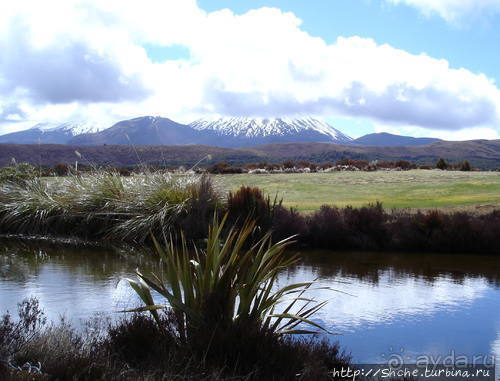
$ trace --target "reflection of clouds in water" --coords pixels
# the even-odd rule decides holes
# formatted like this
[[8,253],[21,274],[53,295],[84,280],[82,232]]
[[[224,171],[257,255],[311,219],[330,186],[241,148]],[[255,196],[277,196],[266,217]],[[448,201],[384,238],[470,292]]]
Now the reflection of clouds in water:
[[492,342],[491,347],[491,352],[495,359],[495,365],[496,373],[497,377],[500,377],[500,323],[497,329],[497,335],[496,340]]
[[17,311],[17,303],[21,302],[24,298],[37,297],[43,310],[50,319],[56,320],[62,315],[74,324],[78,325],[80,319],[85,319],[96,314],[104,313],[114,315],[116,311],[122,310],[138,304],[137,297],[126,282],[119,281],[123,277],[132,275],[128,273],[116,273],[98,281],[90,274],[83,272],[72,272],[58,264],[45,264],[40,267],[36,276],[29,276],[24,284],[4,282],[0,282],[0,291],[2,298],[0,305],[2,313],[9,309],[10,313]]
[[[432,282],[409,275],[403,276],[399,273],[396,277],[392,269],[378,271],[378,283],[374,283],[346,276],[338,276],[331,279],[322,279],[318,280],[318,286],[326,286],[355,296],[334,293],[329,290],[314,290],[309,295],[319,301],[329,300],[328,304],[317,313],[316,317],[323,321],[325,325],[331,329],[347,332],[359,327],[390,321],[397,318],[404,318],[408,321],[431,315],[439,311],[449,311],[464,308],[475,300],[482,297],[490,287],[485,279],[467,278],[460,284],[445,276],[438,277]],[[298,282],[312,280],[316,273],[311,267],[301,266],[284,275],[280,283]]]

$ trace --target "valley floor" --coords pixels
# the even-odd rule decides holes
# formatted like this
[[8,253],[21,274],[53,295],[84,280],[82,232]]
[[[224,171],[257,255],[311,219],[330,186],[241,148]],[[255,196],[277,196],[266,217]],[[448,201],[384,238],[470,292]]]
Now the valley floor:
[[283,199],[283,206],[292,207],[304,212],[317,210],[324,204],[340,206],[360,206],[379,201],[383,203],[384,208],[433,209],[439,209],[453,211],[465,211],[481,213],[500,208],[500,172],[471,172],[428,170],[413,170],[407,171],[345,172],[286,174],[253,174],[221,175],[213,177],[225,190],[235,190],[243,185],[261,188],[273,198],[277,195]]

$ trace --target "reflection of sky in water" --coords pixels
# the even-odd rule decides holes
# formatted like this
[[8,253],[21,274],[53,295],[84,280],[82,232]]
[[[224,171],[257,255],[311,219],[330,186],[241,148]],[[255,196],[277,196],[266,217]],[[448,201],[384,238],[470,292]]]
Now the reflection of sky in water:
[[[323,290],[315,290],[309,295],[318,300],[329,300],[328,304],[314,317],[331,331],[342,332],[343,336],[334,336],[331,340],[339,340],[343,346],[353,353],[356,362],[381,362],[395,352],[410,360],[421,354],[449,354],[452,350],[458,355],[494,354],[500,359],[500,290],[498,284],[477,272],[469,276],[462,276],[459,281],[444,272],[432,277],[417,275],[410,270],[392,267],[386,264],[378,266],[375,279],[358,274],[351,268],[347,269],[337,263],[337,267],[324,272],[325,263],[298,266],[280,276],[280,285],[319,278],[318,286],[328,286],[354,296]],[[57,255],[41,256],[0,254],[0,311],[15,311],[17,303],[25,297],[36,296],[51,320],[63,314],[78,326],[80,320],[104,313],[119,316],[116,312],[139,304],[138,300],[126,282],[120,279],[131,275],[137,263],[121,256],[106,255],[86,256],[73,253],[61,255],[59,251]]]
[[[495,359],[495,365],[497,378],[500,377],[500,321],[497,321],[497,330],[496,339],[491,345],[491,353],[494,355]],[[498,301],[498,296],[497,299]]]
[[63,315],[77,324],[79,319],[83,319],[96,314],[113,312],[129,307],[134,303],[135,295],[125,282],[119,280],[123,276],[128,276],[132,274],[115,274],[106,279],[96,280],[84,274],[76,274],[72,272],[65,272],[64,266],[53,264],[43,264],[36,277],[29,277],[23,285],[0,282],[0,292],[2,296],[0,304],[2,310],[16,311],[16,304],[24,298],[34,296],[38,298],[44,310],[50,318],[55,319]]
[[334,276],[327,278],[318,276],[317,271],[309,266],[299,266],[284,276],[284,283],[292,283],[318,278],[318,287],[327,286],[350,295],[335,292],[328,290],[316,290],[312,294],[316,300],[329,300],[328,304],[316,315],[316,320],[332,331],[343,334],[332,338],[353,352],[355,361],[372,362],[382,362],[396,352],[408,360],[415,360],[419,355],[446,354],[454,353],[467,356],[495,354],[499,355],[498,344],[490,344],[499,333],[500,319],[500,289],[494,287],[485,279],[479,277],[473,278],[466,278],[459,282],[449,277],[441,275],[430,281],[411,274],[397,274],[391,269],[378,270],[377,283],[350,276]]

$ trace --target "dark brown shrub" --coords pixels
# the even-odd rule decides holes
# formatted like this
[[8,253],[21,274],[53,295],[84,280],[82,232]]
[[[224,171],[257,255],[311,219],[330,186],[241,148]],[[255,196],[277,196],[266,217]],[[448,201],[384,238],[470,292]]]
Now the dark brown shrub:
[[119,167],[117,171],[120,175],[121,176],[127,177],[131,176],[132,172],[127,168],[123,167]]
[[279,241],[294,235],[298,236],[294,239],[299,241],[304,240],[308,233],[307,232],[308,227],[306,222],[306,218],[295,209],[293,208],[288,209],[278,205],[274,210],[272,226],[273,236],[273,241]]
[[268,232],[272,228],[273,215],[275,207],[282,204],[275,199],[272,203],[269,196],[265,197],[260,189],[256,187],[250,187],[242,186],[239,190],[234,193],[230,192],[228,198],[227,204],[228,218],[232,225],[242,226],[246,219],[252,219],[256,221],[256,226],[260,231],[259,236]]
[[466,159],[464,162],[460,163],[460,165],[459,169],[462,171],[471,171],[471,167],[469,162]]
[[229,174],[242,173],[243,169],[240,167],[234,167],[225,162],[219,162],[208,168],[207,169],[208,172],[214,174]]
[[343,213],[339,208],[326,205],[322,205],[320,210],[315,212],[306,218],[307,225],[308,227],[306,241],[311,247],[318,248],[325,248],[336,249],[346,247],[346,229],[343,218]]
[[53,169],[57,176],[67,176],[69,173],[70,172],[70,168],[68,164],[66,163],[59,163],[55,165]]
[[387,217],[382,207],[381,203],[377,202],[376,204],[371,204],[365,207],[356,209],[351,207],[347,207],[343,209],[344,219],[344,223],[346,227],[347,243],[349,247],[364,249],[381,249],[388,246],[388,242],[389,236],[386,224]]
[[319,166],[319,168],[324,169],[322,170],[326,169],[331,168],[335,165],[334,164],[330,162],[325,162],[327,163],[321,163]]
[[400,160],[395,162],[395,167],[398,167],[404,170],[406,170],[411,169],[413,165],[408,161],[404,160]]

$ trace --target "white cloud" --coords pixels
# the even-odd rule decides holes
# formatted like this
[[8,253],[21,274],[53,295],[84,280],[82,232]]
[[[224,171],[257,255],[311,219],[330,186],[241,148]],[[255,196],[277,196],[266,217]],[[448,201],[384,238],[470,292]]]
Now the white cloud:
[[[91,115],[94,119],[102,115],[111,120],[149,114],[162,115],[186,122],[200,114],[211,113],[230,115],[276,116],[302,114],[330,117],[334,116],[363,117],[395,128],[408,125],[436,131],[456,131],[473,128],[477,131],[496,131],[500,93],[494,82],[484,75],[450,67],[447,61],[410,53],[360,37],[340,38],[332,45],[301,30],[301,20],[293,14],[273,8],[260,8],[241,15],[225,10],[208,13],[200,9],[194,0],[148,0],[140,3],[132,0],[88,1],[50,0],[46,2],[20,0],[0,5],[0,102],[0,128],[13,129],[20,125],[19,120],[65,119]],[[161,46],[180,45],[189,48],[190,58],[154,63],[140,44]]]
[[500,12],[500,0],[385,0],[388,2],[394,4],[405,4],[413,7],[417,9],[427,16],[435,14],[440,16],[450,23],[455,23],[461,20],[465,17],[496,13]]

